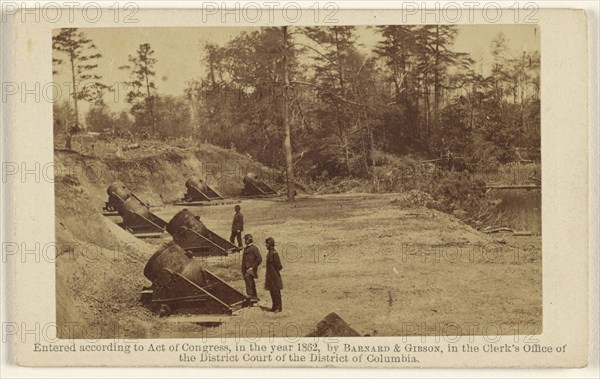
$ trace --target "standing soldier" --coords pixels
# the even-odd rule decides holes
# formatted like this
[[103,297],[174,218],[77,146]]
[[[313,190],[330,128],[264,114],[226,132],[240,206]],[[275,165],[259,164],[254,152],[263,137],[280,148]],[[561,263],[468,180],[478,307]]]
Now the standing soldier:
[[246,286],[246,292],[248,297],[254,302],[258,302],[259,300],[256,289],[255,280],[258,276],[258,268],[262,261],[262,259],[258,247],[253,244],[253,236],[247,233],[244,237],[244,241],[246,245],[243,252],[242,261],[242,272]]
[[244,226],[244,220],[240,205],[236,205],[234,209],[235,209],[235,214],[233,219],[230,241],[233,245],[236,238],[237,238],[238,246],[241,250],[242,246],[242,236],[241,234],[243,230]]
[[81,129],[78,124],[77,122],[70,128],[69,129],[67,135],[67,139],[65,147],[69,150],[72,150],[72,137],[76,134],[81,131]]
[[282,306],[281,289],[283,289],[282,278],[281,280],[280,272],[282,268],[281,262],[278,254],[275,248],[275,242],[273,238],[269,236],[265,241],[268,252],[266,259],[265,290],[266,289],[270,291],[272,302],[271,312],[282,312]]

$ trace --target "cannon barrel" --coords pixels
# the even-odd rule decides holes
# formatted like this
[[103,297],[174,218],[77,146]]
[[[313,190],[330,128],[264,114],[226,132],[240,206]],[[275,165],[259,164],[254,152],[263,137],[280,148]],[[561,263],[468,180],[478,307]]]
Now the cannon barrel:
[[256,174],[250,172],[243,178],[244,188],[242,191],[242,195],[249,196],[256,196],[277,195],[276,191],[266,183],[261,180]]
[[196,177],[192,177],[187,180],[185,184],[186,188],[196,188],[201,191],[206,191],[207,187],[206,183]]
[[243,179],[244,184],[249,183],[255,184],[255,185],[259,183],[260,181],[257,175],[251,172],[249,172]]
[[148,261],[144,269],[144,274],[150,281],[155,281],[160,271],[164,269],[168,269],[173,272],[179,273],[182,272],[184,267],[192,260],[182,248],[173,242],[170,242],[158,249],[151,257]]
[[120,216],[126,217],[130,213],[134,213],[145,218],[150,218],[150,212],[146,206],[142,202],[136,198],[132,196],[132,197],[127,198],[119,209]]
[[208,230],[204,224],[200,221],[199,217],[197,217],[191,212],[186,208],[177,213],[169,222],[166,227],[166,229],[171,235],[175,235],[175,234],[180,227],[186,227],[198,233],[203,236],[208,237],[209,235]]
[[144,275],[153,282],[159,280],[161,271],[167,269],[173,273],[177,273],[200,286],[204,286],[206,281],[205,273],[200,261],[192,259],[186,252],[186,251],[174,242],[170,242],[157,250],[148,261],[144,269]]
[[114,196],[118,197],[124,201],[131,197],[133,195],[131,191],[121,182],[117,181],[113,183],[107,188],[107,193],[109,196],[109,198]]

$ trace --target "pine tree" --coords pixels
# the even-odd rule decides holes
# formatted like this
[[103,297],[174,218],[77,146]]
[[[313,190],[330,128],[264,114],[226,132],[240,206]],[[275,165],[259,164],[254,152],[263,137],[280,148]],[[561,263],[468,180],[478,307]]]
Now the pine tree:
[[152,132],[156,132],[155,106],[156,98],[156,87],[154,81],[156,73],[154,70],[156,59],[152,57],[154,52],[149,43],[140,44],[135,56],[129,56],[129,62],[132,64],[118,67],[123,70],[129,70],[131,75],[131,81],[125,83],[131,88],[127,93],[126,101],[132,105],[131,112],[136,117],[136,123],[144,125],[150,124]]
[[[95,62],[102,57],[92,40],[86,37],[84,33],[75,28],[62,28],[59,33],[53,36],[52,43],[53,50],[60,53],[65,56],[64,59],[59,57],[53,57],[53,64],[58,65],[66,64],[70,69],[72,84],[72,93],[71,95],[73,100],[75,123],[79,123],[79,115],[78,100],[83,100],[95,103],[102,102],[102,90],[106,87],[100,82],[101,76],[93,72],[99,66]],[[86,81],[90,81],[82,87],[79,86]]]

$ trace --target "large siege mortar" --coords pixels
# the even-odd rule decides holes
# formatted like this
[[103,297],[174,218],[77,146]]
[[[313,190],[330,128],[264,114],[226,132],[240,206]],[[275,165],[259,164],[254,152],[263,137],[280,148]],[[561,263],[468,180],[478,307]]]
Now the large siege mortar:
[[231,204],[235,202],[224,200],[223,196],[205,182],[194,176],[186,181],[185,185],[187,191],[182,199],[173,203],[173,205],[186,206],[197,206],[218,205]]
[[143,202],[120,182],[115,182],[108,187],[107,192],[109,195],[109,200],[107,203],[107,208],[110,202],[112,208],[121,216],[123,221],[120,226],[124,229],[139,237],[156,237],[163,234],[166,226],[166,222],[150,212],[148,205]]
[[144,269],[144,275],[152,282],[152,286],[143,289],[141,300],[146,307],[162,316],[167,316],[173,313],[196,314],[231,314],[235,310],[252,304],[247,297],[211,272],[203,268],[199,260],[194,259],[181,247],[172,241],[158,250],[149,260]]
[[182,201],[186,202],[209,201],[219,200],[223,200],[223,196],[220,195],[217,191],[212,188],[204,181],[196,177],[192,177],[187,180],[185,184],[187,191]]
[[124,183],[120,181],[113,182],[107,189],[108,200],[102,210],[108,213],[117,213],[119,208],[122,204],[124,202],[131,197],[135,198],[149,210],[150,206],[139,198],[138,196],[126,187]]
[[242,191],[241,195],[245,197],[261,197],[276,196],[277,192],[273,188],[263,181],[255,174],[250,172],[243,179],[244,187]]
[[207,228],[200,220],[199,216],[196,216],[186,208],[177,213],[169,222],[166,226],[166,230],[173,236],[173,240],[186,251],[198,256],[226,255],[230,252],[238,251],[236,246]]

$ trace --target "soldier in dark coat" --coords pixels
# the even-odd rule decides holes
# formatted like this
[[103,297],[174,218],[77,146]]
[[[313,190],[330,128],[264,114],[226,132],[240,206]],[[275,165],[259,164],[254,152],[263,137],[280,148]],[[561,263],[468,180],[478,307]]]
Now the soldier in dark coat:
[[242,261],[242,267],[241,267],[246,286],[246,292],[248,297],[255,302],[259,301],[256,290],[255,279],[258,278],[258,268],[262,261],[262,259],[258,247],[253,244],[253,236],[247,233],[244,237],[246,245],[243,252]]
[[66,149],[71,150],[72,148],[72,138],[73,136],[81,131],[81,129],[78,124],[79,123],[76,123],[69,129],[67,134]]
[[232,224],[230,241],[233,245],[236,238],[237,238],[238,246],[241,250],[242,246],[242,232],[244,228],[244,220],[240,205],[235,205],[235,213]]
[[273,238],[269,236],[265,241],[268,252],[266,259],[265,290],[266,289],[270,291],[272,302],[272,307],[270,311],[275,312],[282,312],[282,303],[281,290],[283,289],[283,285],[280,273],[282,266],[279,256],[275,248],[275,242]]

